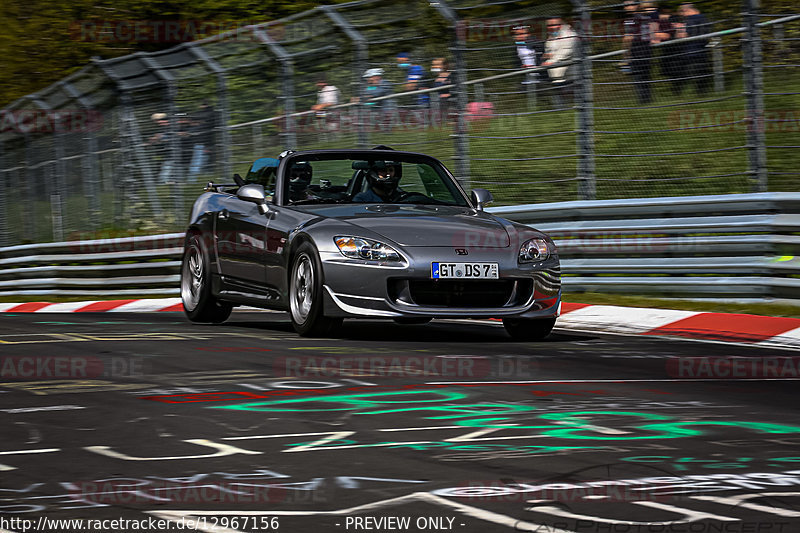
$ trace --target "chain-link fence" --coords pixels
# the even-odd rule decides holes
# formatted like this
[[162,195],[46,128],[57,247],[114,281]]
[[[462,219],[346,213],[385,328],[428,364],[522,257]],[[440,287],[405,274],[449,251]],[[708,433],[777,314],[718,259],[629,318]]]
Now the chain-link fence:
[[430,3],[419,0],[364,0],[316,8],[282,20],[243,26],[214,37],[150,54],[141,53],[91,64],[54,85],[17,101],[4,111],[0,135],[0,245],[183,229],[190,205],[205,181],[229,182],[233,172],[244,173],[253,159],[293,149],[387,146],[428,153],[444,160],[466,187],[489,187],[499,204],[730,193],[800,189],[796,152],[800,115],[800,14],[760,12],[758,0],[743,0],[740,14],[732,16],[706,11],[702,0],[693,4],[595,0],[561,0],[545,3],[523,0],[447,0]]

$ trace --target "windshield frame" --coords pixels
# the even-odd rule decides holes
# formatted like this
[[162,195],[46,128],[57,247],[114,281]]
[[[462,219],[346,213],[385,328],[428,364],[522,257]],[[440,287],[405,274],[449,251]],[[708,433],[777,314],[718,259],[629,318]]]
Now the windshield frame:
[[[441,161],[433,157],[420,153],[388,150],[354,149],[356,150],[319,150],[294,152],[282,158],[278,167],[275,199],[276,205],[288,207],[301,207],[305,205],[341,205],[336,202],[307,204],[295,204],[289,202],[288,173],[293,164],[302,161],[310,162],[332,160],[383,160],[398,161],[402,163],[416,163],[428,165],[436,171],[443,183],[450,191],[456,200],[461,199],[464,203],[446,204],[429,204],[433,205],[447,205],[455,207],[461,207],[474,208],[471,198],[464,190],[459,182]],[[413,205],[413,202],[384,202],[393,205]]]

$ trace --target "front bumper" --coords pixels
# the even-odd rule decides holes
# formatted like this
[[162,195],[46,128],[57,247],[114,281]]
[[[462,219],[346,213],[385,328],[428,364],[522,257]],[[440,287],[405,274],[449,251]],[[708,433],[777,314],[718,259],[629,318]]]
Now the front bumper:
[[[471,250],[471,260],[477,262],[495,262],[499,264],[500,280],[496,285],[506,293],[494,295],[489,292],[493,284],[475,280],[431,281],[430,262],[464,262],[465,257],[457,256],[452,248],[432,248],[403,249],[409,264],[402,266],[388,266],[348,259],[337,253],[321,253],[324,278],[324,312],[326,316],[350,318],[387,318],[410,317],[455,318],[500,318],[507,317],[531,319],[557,317],[560,310],[561,289],[558,257],[552,257],[541,263],[520,266],[508,249]],[[436,294],[439,285],[441,293]]]

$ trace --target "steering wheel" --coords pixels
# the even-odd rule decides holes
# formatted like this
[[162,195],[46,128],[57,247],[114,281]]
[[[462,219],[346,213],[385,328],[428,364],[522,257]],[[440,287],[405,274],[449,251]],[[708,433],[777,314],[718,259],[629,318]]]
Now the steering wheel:
[[403,202],[411,198],[417,197],[421,197],[427,201],[434,200],[423,193],[412,191],[408,191],[410,192],[405,192],[400,195],[396,200],[396,202]]

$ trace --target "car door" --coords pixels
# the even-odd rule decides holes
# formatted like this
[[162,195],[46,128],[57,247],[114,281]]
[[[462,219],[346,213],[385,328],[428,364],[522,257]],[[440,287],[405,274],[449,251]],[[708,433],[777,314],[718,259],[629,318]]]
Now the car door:
[[[273,213],[262,214],[255,203],[239,199],[234,194],[222,201],[221,209],[216,214],[217,253],[220,271],[228,284],[240,284],[244,289],[257,294],[262,293],[265,285],[265,256],[267,249],[267,226]],[[264,187],[268,202],[272,201],[275,185],[275,170],[277,159],[263,158],[255,161],[247,175],[245,182],[260,184]]]
[[225,277],[227,282],[250,286],[254,289],[263,287],[265,280],[265,255],[266,249],[267,217],[260,213],[256,204],[232,196],[221,201],[221,208],[216,215],[216,239],[220,273]]

